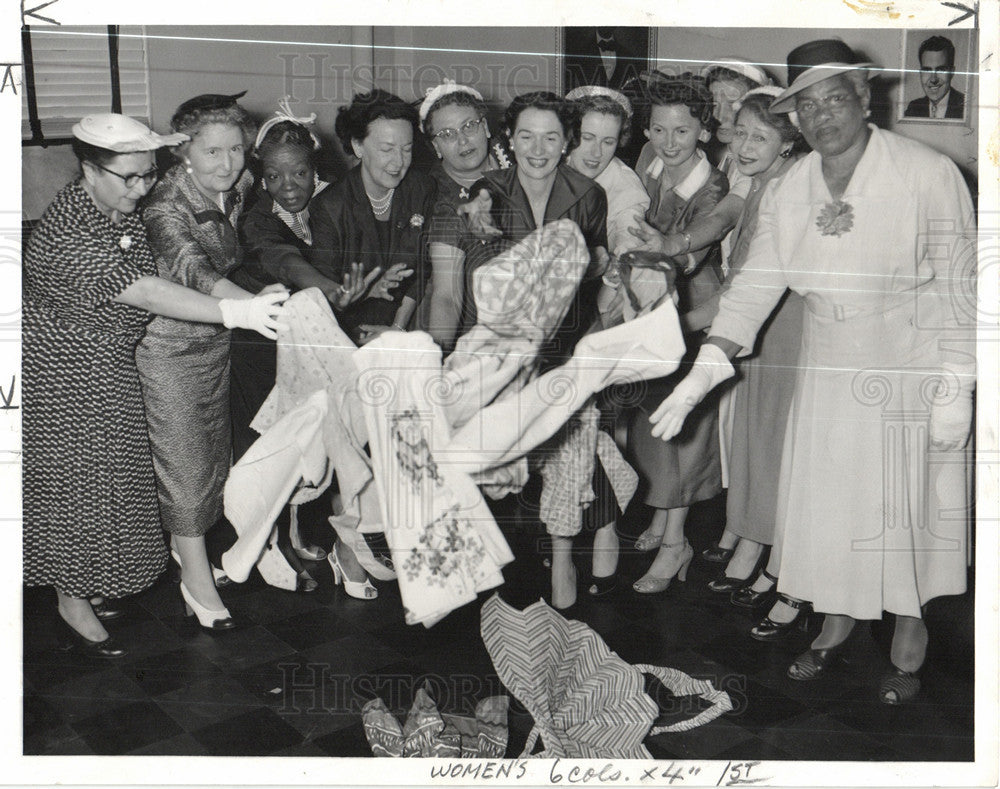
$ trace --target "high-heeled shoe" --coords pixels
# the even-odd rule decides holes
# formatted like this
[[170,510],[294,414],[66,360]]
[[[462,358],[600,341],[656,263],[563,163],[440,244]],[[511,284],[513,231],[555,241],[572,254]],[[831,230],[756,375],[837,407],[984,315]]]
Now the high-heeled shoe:
[[608,576],[599,577],[591,575],[588,580],[587,591],[590,596],[594,597],[598,597],[606,595],[614,591],[617,587],[617,573],[613,573],[612,575]]
[[735,551],[735,548],[721,548],[717,540],[709,547],[702,551],[700,555],[703,560],[712,563],[728,563]]
[[735,591],[754,582],[766,564],[767,554],[767,550],[762,550],[749,575],[745,578],[736,578],[728,576],[724,571],[715,579],[708,584],[709,590],[718,593],[725,593],[730,594]]
[[818,678],[827,672],[832,664],[838,657],[844,642],[831,647],[820,649],[811,648],[799,655],[786,672],[788,677],[797,681],[810,681]]
[[797,628],[805,632],[808,628],[809,614],[812,608],[809,602],[798,600],[778,592],[775,600],[797,610],[795,617],[787,622],[776,622],[768,615],[750,630],[750,637],[762,642],[773,642],[781,640]]
[[316,591],[319,586],[318,582],[314,579],[308,571],[304,569],[296,574],[296,591],[309,594]]
[[678,555],[676,568],[667,576],[650,576],[648,573],[633,583],[633,589],[640,594],[653,594],[662,592],[669,588],[671,582],[675,577],[681,582],[686,581],[687,571],[693,559],[694,551],[686,539],[682,542],[662,545],[668,548],[673,548],[679,546],[684,546]]
[[918,694],[921,684],[915,672],[904,671],[893,665],[891,673],[882,678],[879,690],[879,700],[883,703],[890,705],[897,705],[909,702]]
[[731,604],[737,607],[755,609],[767,603],[773,603],[777,596],[776,589],[778,579],[763,569],[761,575],[772,583],[767,589],[760,591],[756,590],[752,587],[756,580],[732,592],[730,598]]
[[363,582],[353,581],[349,579],[340,562],[336,544],[326,558],[333,571],[335,585],[343,584],[346,593],[356,599],[369,600],[377,598],[379,592],[367,575]]
[[106,659],[118,659],[128,656],[128,650],[120,646],[111,635],[101,641],[94,641],[85,637],[74,628],[59,614],[57,620],[59,643],[62,650],[75,650],[88,657]]
[[642,552],[648,552],[659,547],[662,541],[663,532],[656,534],[651,527],[647,527],[636,539],[634,545],[635,550]]
[[[220,588],[230,585],[232,581],[223,569],[210,563],[211,570],[216,587]],[[171,556],[177,566],[178,572],[175,578],[175,582],[181,583],[181,576],[182,564],[179,555],[175,550],[171,549]]]
[[196,616],[200,625],[204,628],[215,631],[230,630],[237,626],[230,613],[225,607],[217,610],[208,609],[197,601],[182,581],[179,587],[186,606],[187,616]]

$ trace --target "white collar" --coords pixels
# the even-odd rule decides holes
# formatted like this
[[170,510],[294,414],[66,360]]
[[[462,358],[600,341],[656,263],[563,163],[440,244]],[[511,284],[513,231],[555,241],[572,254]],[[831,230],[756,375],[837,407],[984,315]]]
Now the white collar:
[[[685,201],[691,198],[704,184],[709,178],[712,167],[705,155],[699,148],[693,154],[699,159],[696,165],[680,183],[672,187],[674,192]],[[646,174],[655,179],[659,178],[664,169],[664,162],[657,154],[653,161],[646,170]]]

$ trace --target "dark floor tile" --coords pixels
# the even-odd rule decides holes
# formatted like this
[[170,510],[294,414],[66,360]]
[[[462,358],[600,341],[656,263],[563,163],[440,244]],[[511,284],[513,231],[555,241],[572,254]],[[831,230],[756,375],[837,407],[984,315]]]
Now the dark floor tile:
[[216,722],[242,714],[262,706],[258,700],[234,679],[226,676],[215,676],[210,678],[194,682],[156,697],[155,702],[162,709],[186,731],[194,731]]
[[264,627],[271,633],[298,652],[338,638],[362,632],[354,625],[339,617],[328,606],[314,610],[269,622]]
[[192,737],[203,747],[208,754],[215,756],[262,756],[291,747],[301,742],[303,738],[301,734],[282,720],[273,710],[266,708],[258,708],[251,711],[213,723],[191,733]]
[[44,693],[52,686],[61,684],[70,679],[102,671],[108,668],[113,661],[105,659],[87,657],[73,650],[65,651],[52,648],[30,649],[25,645],[22,667],[24,675],[34,690]]
[[808,713],[781,725],[762,729],[756,733],[762,739],[802,760],[825,761],[882,761],[890,751],[887,743],[867,732],[859,732],[823,714]]
[[125,660],[119,669],[141,687],[148,696],[153,697],[181,688],[193,682],[213,676],[217,677],[222,675],[222,670],[214,663],[195,650],[189,648],[158,654],[145,656],[135,660]]
[[734,710],[726,717],[742,726],[755,730],[775,726],[800,715],[806,711],[806,706],[774,689],[743,676],[733,675],[720,685],[729,694],[733,702]]
[[[183,646],[183,642],[174,630],[164,624],[160,620],[151,618],[137,621],[114,620],[107,628],[129,652],[128,659],[135,660],[154,655],[175,651]],[[116,628],[116,623],[122,623]]]
[[723,719],[717,719],[711,723],[685,732],[669,732],[646,738],[646,743],[652,755],[654,748],[667,753],[672,757],[684,759],[715,759],[723,751],[751,738],[752,734],[741,726],[732,724]]
[[150,700],[130,704],[75,722],[73,728],[96,754],[122,754],[182,733],[182,729]]
[[304,742],[270,754],[270,756],[275,757],[328,757],[329,755],[323,749],[311,742]]
[[311,594],[298,593],[267,586],[250,589],[240,596],[228,595],[227,606],[233,616],[242,619],[259,624],[266,624],[277,622],[312,613],[321,616],[327,607],[324,603],[324,597],[319,590]]
[[356,725],[349,726],[317,738],[313,741],[313,745],[329,756],[348,757],[372,757],[372,752],[364,733],[363,727],[359,719]]
[[187,732],[164,740],[160,740],[130,751],[128,755],[185,756],[194,756],[207,755],[206,749]]
[[311,664],[326,667],[331,674],[339,676],[367,676],[378,671],[381,667],[403,660],[403,655],[382,644],[377,634],[368,634],[347,635],[301,652]]
[[146,692],[115,665],[100,672],[87,674],[57,685],[50,686],[45,693],[45,697],[49,704],[59,712],[64,720],[71,724],[98,714],[104,713],[137,701],[146,700]]
[[23,699],[22,709],[23,715],[22,733],[23,743],[23,753],[28,754],[40,754],[69,741],[78,735],[68,726],[56,707],[42,697],[28,693]]
[[[752,736],[719,752],[715,758],[719,760],[736,761],[790,761],[799,759],[781,748],[756,736]],[[770,777],[764,770],[760,774],[765,780]]]
[[193,635],[190,642],[191,646],[228,673],[237,673],[253,666],[294,654],[294,649],[259,624],[236,629],[231,631],[211,632],[199,627],[198,632]]

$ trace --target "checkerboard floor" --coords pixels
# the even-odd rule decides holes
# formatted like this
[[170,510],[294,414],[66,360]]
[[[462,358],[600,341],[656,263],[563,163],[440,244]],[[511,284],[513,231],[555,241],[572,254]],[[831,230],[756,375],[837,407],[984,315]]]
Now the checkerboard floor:
[[[121,661],[100,661],[55,649],[55,598],[52,590],[24,589],[24,700],[23,749],[25,754],[89,754],[370,756],[360,719],[361,705],[377,694],[400,716],[405,715],[417,689],[426,683],[443,711],[469,715],[478,699],[504,691],[479,635],[479,608],[486,594],[429,629],[405,626],[396,583],[381,583],[377,601],[353,600],[334,584],[326,561],[311,566],[321,588],[310,596],[269,588],[255,573],[245,584],[226,587],[221,593],[231,612],[245,624],[239,630],[210,634],[185,617],[177,585],[166,576],[143,594],[121,602],[127,614],[107,626],[132,652]],[[641,596],[631,591],[631,582],[645,571],[652,556],[633,552],[628,536],[640,532],[646,513],[634,506],[620,527],[624,536],[618,589],[603,598],[589,599],[582,584],[575,616],[588,624],[626,661],[672,666],[728,690],[735,710],[710,724],[686,733],[661,735],[645,740],[652,756],[665,759],[965,761],[973,760],[973,577],[967,595],[933,600],[925,612],[932,638],[917,700],[892,708],[877,701],[879,675],[887,668],[891,623],[859,623],[851,637],[843,664],[815,682],[793,682],[784,673],[793,657],[806,648],[819,626],[819,618],[781,644],[760,644],[747,636],[754,618],[706,588],[721,568],[696,558],[685,584],[675,583],[663,595]],[[542,565],[543,532],[521,507],[499,519],[517,557],[505,570],[501,596],[521,608],[548,594],[548,572]],[[686,532],[697,552],[720,535],[724,506],[721,498],[692,507]],[[530,715],[515,701],[511,707],[509,756],[519,754],[532,725]],[[577,560],[582,575],[589,569],[585,554]]]

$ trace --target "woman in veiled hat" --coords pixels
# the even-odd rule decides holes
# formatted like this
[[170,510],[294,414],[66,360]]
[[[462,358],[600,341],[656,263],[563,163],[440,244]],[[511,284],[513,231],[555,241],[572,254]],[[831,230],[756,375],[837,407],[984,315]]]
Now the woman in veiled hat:
[[273,337],[280,292],[249,299],[241,292],[239,302],[208,295],[157,277],[153,254],[136,208],[157,179],[154,150],[186,140],[185,134],[157,135],[138,122],[118,114],[89,115],[73,127],[73,147],[82,175],[59,193],[25,245],[23,275],[23,419],[24,583],[56,587],[62,641],[92,657],[117,658],[126,654],[101,624],[122,614],[104,599],[134,594],[150,586],[164,569],[166,561],[141,389],[135,361],[135,348],[152,313],[207,325],[244,326]]
[[[231,459],[230,376],[230,330],[161,316],[151,323],[136,353],[146,407],[163,527],[170,533],[173,554],[181,569],[180,590],[189,611],[195,613],[203,628],[226,629],[236,626],[216,590],[216,576],[206,554],[205,534],[223,514],[223,490]],[[190,138],[173,152],[180,161],[165,174],[148,198],[143,217],[160,276],[214,296],[245,298],[249,293],[230,279],[242,260],[235,227],[253,178],[245,169],[246,154],[254,140],[255,124],[235,96],[204,94],[182,103],[171,119],[171,129]]]
[[734,374],[729,359],[750,353],[758,331],[788,287],[804,297],[805,307],[800,359],[780,470],[776,529],[782,537],[778,591],[808,602],[824,617],[822,631],[788,669],[790,679],[806,682],[832,672],[857,621],[895,615],[890,672],[883,677],[877,695],[887,705],[911,701],[917,694],[929,637],[922,611],[929,600],[966,591],[970,454],[976,375],[975,217],[970,194],[952,160],[922,144],[868,124],[871,70],[843,41],[822,39],[799,46],[788,55],[789,87],[770,107],[776,112],[795,110],[812,151],[763,194],[748,258],[720,300],[720,309],[692,370],[650,418],[656,435],[668,441],[707,391]]

